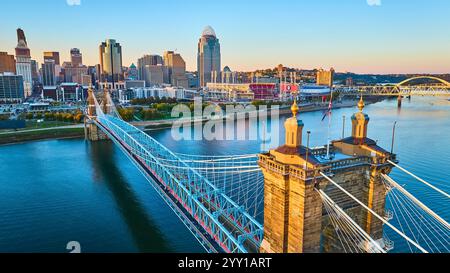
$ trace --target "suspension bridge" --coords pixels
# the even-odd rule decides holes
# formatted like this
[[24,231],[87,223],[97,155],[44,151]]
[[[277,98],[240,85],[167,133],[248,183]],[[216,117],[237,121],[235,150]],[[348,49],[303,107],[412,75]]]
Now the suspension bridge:
[[[362,99],[358,105],[361,110],[352,117],[353,128],[352,137],[333,142],[329,150],[324,147],[311,148],[303,146],[301,137],[303,124],[296,116],[298,111],[295,103],[292,108],[293,116],[286,121],[286,144],[278,148],[262,154],[230,155],[195,155],[174,153],[147,134],[121,119],[107,90],[103,91],[103,98],[100,103],[90,88],[85,124],[86,138],[93,141],[108,139],[114,142],[138,169],[191,233],[208,252],[246,253],[269,252],[348,252],[384,253],[394,249],[394,242],[387,237],[383,229],[389,229],[401,240],[405,241],[412,252],[450,252],[450,224],[388,175],[392,168],[397,168],[431,189],[441,194],[443,202],[448,202],[449,194],[400,166],[394,155],[377,146],[375,142],[367,137],[368,116],[362,112],[364,106]],[[385,211],[385,202],[390,202],[393,211]]]

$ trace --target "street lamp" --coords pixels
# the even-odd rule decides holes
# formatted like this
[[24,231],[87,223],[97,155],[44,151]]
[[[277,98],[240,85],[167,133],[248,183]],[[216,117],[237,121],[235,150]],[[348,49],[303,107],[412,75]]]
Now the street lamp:
[[342,132],[342,139],[344,139],[345,135],[345,121],[346,117],[347,116],[343,115],[343,119]]
[[307,148],[306,152],[305,165],[305,169],[307,172],[308,168],[308,162],[309,148],[310,136],[311,132],[309,131],[307,131]]
[[395,136],[395,132],[397,121],[395,121],[393,125],[392,133],[392,137],[391,150],[391,154],[393,154],[394,144]]

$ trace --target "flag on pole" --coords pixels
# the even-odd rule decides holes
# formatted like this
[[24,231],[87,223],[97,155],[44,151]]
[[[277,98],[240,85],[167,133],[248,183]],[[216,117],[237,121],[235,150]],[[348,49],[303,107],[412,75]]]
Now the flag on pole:
[[323,122],[324,120],[327,116],[331,115],[332,107],[332,94],[331,92],[329,104],[328,107],[328,109],[326,110],[322,119]]

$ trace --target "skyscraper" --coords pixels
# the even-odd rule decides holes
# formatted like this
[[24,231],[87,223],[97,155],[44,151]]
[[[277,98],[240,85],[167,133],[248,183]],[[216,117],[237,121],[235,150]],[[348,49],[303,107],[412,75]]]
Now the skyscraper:
[[163,60],[162,56],[158,55],[144,55],[144,56],[138,59],[137,63],[138,75],[138,79],[141,80],[145,80],[145,67],[148,65],[163,65]]
[[44,63],[42,65],[42,80],[43,86],[55,86],[56,84],[55,68],[56,64],[55,65],[55,60],[51,59],[44,59]]
[[10,55],[6,52],[0,52],[0,73],[7,72],[16,73],[16,63],[13,55]]
[[188,80],[186,74],[186,66],[185,62],[181,56],[181,55],[172,51],[166,51],[164,54],[164,63],[166,67],[167,65],[168,71],[168,75],[170,82],[173,86],[177,86],[181,87],[188,88]]
[[221,65],[221,61],[220,44],[212,27],[207,26],[203,31],[198,43],[197,69],[199,78],[200,87],[205,87],[207,82],[217,82],[220,77]]
[[81,65],[82,65],[82,55],[79,49],[77,48],[72,48],[70,51],[71,58],[71,62],[73,67],[77,67]]
[[[49,84],[45,85],[43,82],[44,86],[53,86],[60,82],[64,81],[64,77],[60,63],[60,56],[59,52],[53,51],[47,51],[43,53],[44,58],[44,62],[42,65],[42,69],[47,61],[48,65],[47,63],[48,72],[51,66],[53,68],[51,69],[54,73],[54,84]],[[51,83],[50,78],[51,80],[51,75],[47,75],[47,83]],[[51,64],[53,60],[54,65],[51,65]],[[44,75],[42,75],[42,76],[44,80]]]
[[164,71],[167,67],[160,65],[146,65],[144,69],[144,78],[145,84],[148,88],[149,87],[156,84],[163,84],[164,82]]
[[71,58],[71,62],[64,62],[63,65],[65,77],[64,78],[65,82],[69,82],[81,84],[83,83],[83,76],[87,75],[88,73],[88,67],[82,64],[82,55],[79,49],[73,47],[70,51]]
[[100,55],[100,59],[101,75],[100,81],[117,82],[123,79],[122,70],[122,49],[120,44],[115,41],[117,40],[112,39],[108,39],[99,46]]
[[39,81],[39,66],[37,61],[35,60],[31,60],[31,66],[32,76],[33,84],[38,83]]
[[59,52],[51,51],[47,51],[45,52],[44,53],[44,61],[47,60],[53,60],[55,63],[55,65],[60,65],[60,57]]
[[23,85],[24,89],[25,97],[30,96],[32,91],[32,82],[31,63],[31,59],[30,50],[27,45],[26,38],[23,30],[19,28],[17,32],[18,43],[15,49],[16,59],[16,74],[22,76],[24,83]]

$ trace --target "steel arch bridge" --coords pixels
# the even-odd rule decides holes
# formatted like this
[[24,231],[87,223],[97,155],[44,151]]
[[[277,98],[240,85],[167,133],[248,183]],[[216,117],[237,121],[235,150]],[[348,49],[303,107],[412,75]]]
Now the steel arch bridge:
[[[405,80],[397,84],[393,85],[382,85],[368,86],[346,87],[338,87],[334,89],[344,95],[356,95],[385,96],[425,96],[446,97],[450,97],[450,83],[440,78],[432,76],[417,76]],[[411,85],[407,84],[420,79],[431,80],[437,82],[437,84],[429,84]]]

